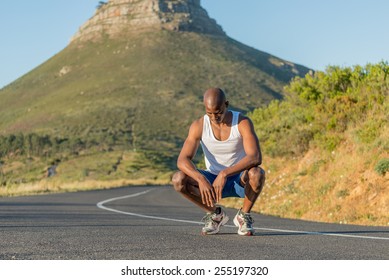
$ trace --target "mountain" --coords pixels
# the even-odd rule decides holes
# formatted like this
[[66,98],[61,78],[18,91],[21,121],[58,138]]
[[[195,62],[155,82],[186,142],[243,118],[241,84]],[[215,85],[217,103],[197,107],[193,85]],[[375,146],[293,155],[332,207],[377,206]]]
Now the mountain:
[[[223,30],[207,13],[201,6],[199,0],[112,0],[106,3],[101,2],[95,13],[76,33],[64,49],[25,75],[0,90],[0,134],[3,138],[22,133],[26,142],[26,135],[49,135],[46,150],[77,146],[76,153],[83,149],[96,148],[100,151],[119,150],[130,150],[143,155],[170,170],[175,167],[175,159],[192,120],[203,114],[202,95],[207,88],[216,86],[225,89],[233,108],[246,112],[268,104],[271,100],[283,98],[283,88],[293,77],[306,75],[309,69],[247,46],[227,36]],[[13,149],[14,154],[23,154],[27,148]],[[3,150],[3,156],[10,153],[10,149]]]

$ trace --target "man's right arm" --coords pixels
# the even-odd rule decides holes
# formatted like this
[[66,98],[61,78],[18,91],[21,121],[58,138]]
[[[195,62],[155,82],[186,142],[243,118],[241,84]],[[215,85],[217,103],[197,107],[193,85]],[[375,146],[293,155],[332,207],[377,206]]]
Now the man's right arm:
[[195,180],[198,184],[202,199],[203,203],[209,206],[213,206],[215,198],[214,190],[207,180],[197,169],[195,165],[192,161],[195,155],[200,144],[201,137],[202,133],[202,118],[193,122],[189,130],[189,132],[179,156],[177,162],[177,166],[179,170],[180,170],[188,176]]
[[203,179],[202,175],[197,169],[195,165],[192,161],[196,153],[199,146],[202,132],[200,129],[201,127],[201,119],[193,122],[190,127],[188,135],[183,145],[182,149],[180,153],[177,161],[177,165],[178,169],[185,173],[187,175],[192,178],[198,182]]

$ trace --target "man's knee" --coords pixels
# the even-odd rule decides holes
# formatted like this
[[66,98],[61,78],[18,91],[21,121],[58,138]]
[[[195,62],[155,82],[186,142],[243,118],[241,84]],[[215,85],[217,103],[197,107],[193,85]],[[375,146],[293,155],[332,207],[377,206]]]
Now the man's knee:
[[185,182],[186,175],[181,171],[177,171],[177,172],[173,174],[172,178],[172,182],[174,189],[178,192],[183,192],[185,189],[184,180]]
[[248,172],[248,178],[251,186],[256,192],[261,190],[263,186],[265,179],[265,172],[262,168],[258,166],[259,167],[254,167],[249,169]]

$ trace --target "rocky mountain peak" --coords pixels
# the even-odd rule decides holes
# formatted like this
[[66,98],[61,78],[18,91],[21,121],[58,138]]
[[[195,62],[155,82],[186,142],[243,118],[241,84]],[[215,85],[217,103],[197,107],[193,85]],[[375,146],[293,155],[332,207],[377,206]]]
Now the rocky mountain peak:
[[226,35],[221,27],[217,24],[215,20],[211,19],[205,9],[200,6],[200,0],[111,0],[107,2],[101,1],[93,17],[80,27],[78,32],[72,37],[71,42],[97,40],[105,36],[113,37],[117,37],[127,33],[136,33],[151,30],[161,30],[163,29],[177,31],[187,31],[218,35]]

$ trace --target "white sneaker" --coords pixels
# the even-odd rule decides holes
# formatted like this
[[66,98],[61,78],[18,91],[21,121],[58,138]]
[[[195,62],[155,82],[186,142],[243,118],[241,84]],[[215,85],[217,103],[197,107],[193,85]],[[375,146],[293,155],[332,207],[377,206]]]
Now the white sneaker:
[[250,213],[245,213],[240,209],[233,220],[235,225],[238,227],[238,233],[239,235],[250,236],[254,235],[255,231],[253,227],[253,223],[254,221],[251,216]]
[[201,235],[208,235],[217,234],[219,231],[221,226],[225,225],[228,222],[229,218],[223,210],[221,210],[220,214],[216,214],[215,212],[211,213],[207,213],[203,218],[202,221],[204,221],[205,225],[202,229]]

